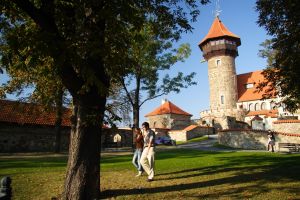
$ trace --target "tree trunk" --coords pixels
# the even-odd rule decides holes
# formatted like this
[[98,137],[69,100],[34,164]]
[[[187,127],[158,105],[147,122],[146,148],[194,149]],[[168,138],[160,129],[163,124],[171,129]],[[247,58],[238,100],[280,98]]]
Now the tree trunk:
[[100,160],[101,132],[103,116],[106,101],[106,97],[102,97],[101,101],[97,101],[97,105],[90,105],[86,104],[86,101],[82,101],[82,99],[74,100],[74,111],[72,119],[72,126],[70,140],[69,157],[68,161],[67,174],[65,182],[65,190],[63,195],[63,199],[70,200],[83,200],[98,199],[100,194]]
[[59,153],[61,149],[61,125],[62,121],[63,103],[63,91],[62,87],[60,87],[57,92],[56,101],[56,111],[55,128],[55,140],[54,151],[55,153]]
[[135,103],[133,107],[133,119],[134,125],[135,127],[139,127],[139,105],[138,105]]
[[135,127],[139,127],[139,113],[140,109],[139,102],[140,92],[141,76],[141,72],[140,74],[141,67],[139,66],[137,66],[136,83],[136,87],[134,96],[133,109],[133,119]]

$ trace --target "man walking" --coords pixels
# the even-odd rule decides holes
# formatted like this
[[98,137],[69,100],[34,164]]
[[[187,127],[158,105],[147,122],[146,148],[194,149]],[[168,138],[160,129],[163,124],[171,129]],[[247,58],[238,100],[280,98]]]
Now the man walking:
[[144,136],[144,149],[140,161],[143,168],[148,175],[148,179],[147,181],[149,182],[154,180],[154,163],[155,159],[154,157],[155,153],[154,149],[155,141],[155,133],[149,128],[149,124],[148,122],[144,122],[142,125],[143,132]]

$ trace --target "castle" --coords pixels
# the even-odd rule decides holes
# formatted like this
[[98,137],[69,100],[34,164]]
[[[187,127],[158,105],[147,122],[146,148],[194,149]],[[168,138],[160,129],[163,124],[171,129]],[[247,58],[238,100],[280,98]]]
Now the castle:
[[[266,87],[261,91],[257,91],[256,87],[259,83],[265,81],[261,71],[256,71],[238,75],[236,74],[235,59],[238,54],[238,48],[241,44],[240,38],[232,32],[230,32],[218,17],[216,17],[208,33],[199,44],[199,46],[203,53],[203,56],[208,64],[208,71],[210,91],[210,110],[206,111],[200,113],[202,119],[206,120],[209,124],[215,123],[214,126],[224,129],[231,128],[232,124],[228,124],[228,121],[232,120],[230,117],[237,120],[246,122],[255,129],[272,129],[272,123],[279,118],[287,118],[287,116],[292,116],[292,114],[286,111],[283,105],[280,104],[280,97],[275,97],[267,99],[262,98],[264,93],[265,93]],[[297,113],[294,118],[299,119]]]
[[[210,92],[210,106],[209,110],[200,112],[201,121],[197,124],[214,127],[221,130],[233,128],[243,128],[250,127],[253,129],[268,130],[273,128],[273,123],[279,119],[298,119],[300,113],[292,114],[285,110],[283,105],[280,104],[280,97],[275,97],[267,99],[262,98],[266,88],[259,92],[256,87],[260,82],[265,81],[261,71],[257,71],[236,75],[235,59],[238,55],[238,48],[241,44],[241,40],[239,36],[229,31],[217,15],[214,20],[209,31],[199,44],[199,47],[203,53],[204,58],[208,64],[208,72]],[[177,107],[176,111],[180,110],[183,112],[174,112],[170,109],[165,109],[165,102],[161,106],[154,111],[146,115],[151,127],[155,128],[159,127],[174,130],[182,129],[194,123],[190,120],[191,115]],[[158,110],[165,110],[162,114]]]

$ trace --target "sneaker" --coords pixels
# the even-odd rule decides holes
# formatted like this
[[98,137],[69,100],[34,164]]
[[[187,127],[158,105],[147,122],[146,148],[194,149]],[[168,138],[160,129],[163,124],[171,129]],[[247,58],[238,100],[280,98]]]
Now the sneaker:
[[137,177],[141,176],[142,174],[142,172],[140,170],[136,176]]

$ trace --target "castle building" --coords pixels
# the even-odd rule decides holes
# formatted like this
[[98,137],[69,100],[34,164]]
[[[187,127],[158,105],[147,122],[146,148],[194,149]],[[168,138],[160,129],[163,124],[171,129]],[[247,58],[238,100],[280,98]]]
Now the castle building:
[[[272,129],[272,122],[277,120],[278,117],[285,117],[292,114],[288,113],[280,103],[280,97],[273,97],[269,99],[264,99],[263,96],[266,88],[259,92],[258,92],[256,88],[259,83],[265,80],[262,74],[262,71],[256,71],[238,75],[236,74],[235,59],[238,55],[238,48],[241,44],[240,37],[231,32],[230,32],[218,17],[216,17],[213,22],[208,34],[202,39],[199,45],[204,57],[208,64],[208,72],[210,92],[210,110],[200,112],[201,118],[206,121],[206,123],[213,125],[217,128],[225,129],[232,128],[232,121],[245,121],[254,128],[259,129]],[[297,113],[294,117],[298,118]]]
[[190,125],[191,123],[191,119],[192,115],[184,111],[180,108],[171,102],[165,99],[162,102],[161,106],[155,109],[151,112],[145,115],[148,119],[150,127],[153,128],[158,128],[169,129],[178,130],[183,129]]
[[225,116],[237,118],[237,100],[238,96],[237,87],[237,80],[235,64],[235,59],[238,54],[238,48],[241,44],[241,41],[239,37],[228,30],[218,17],[216,17],[208,33],[204,38],[199,44],[200,49],[202,50],[204,59],[208,62],[208,72],[210,92],[210,111],[206,113],[206,116],[201,116],[211,123],[214,119],[215,124],[223,128],[226,125],[222,125]]
[[164,99],[162,102],[162,104],[151,112],[145,115],[149,123],[150,127],[156,134],[157,138],[168,135],[172,139],[176,141],[186,141],[198,137],[213,133],[212,128],[208,126],[203,126],[197,123],[191,119],[192,115],[183,110],[168,100]]

